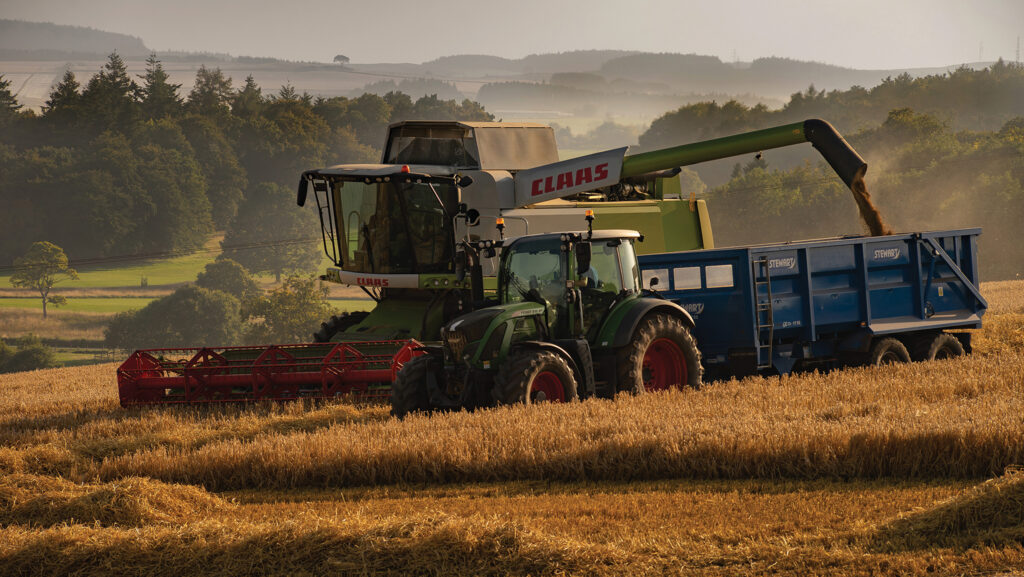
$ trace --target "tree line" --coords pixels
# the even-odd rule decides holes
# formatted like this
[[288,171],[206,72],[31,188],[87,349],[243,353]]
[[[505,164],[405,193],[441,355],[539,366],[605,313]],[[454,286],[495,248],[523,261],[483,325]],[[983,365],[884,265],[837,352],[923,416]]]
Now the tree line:
[[[400,92],[354,97],[315,98],[288,85],[269,95],[249,75],[239,87],[218,68],[199,67],[193,88],[184,95],[180,85],[172,83],[158,58],[149,56],[144,74],[133,79],[120,55],[113,53],[97,73],[82,82],[69,70],[52,90],[41,113],[23,109],[11,92],[10,82],[0,77],[0,196],[0,263],[8,265],[35,241],[50,241],[65,249],[72,261],[102,257],[192,251],[204,245],[215,230],[225,231],[224,249],[253,272],[281,273],[315,267],[319,261],[318,222],[313,211],[294,206],[294,186],[302,170],[341,163],[377,161],[388,123],[411,118],[446,120],[492,120],[492,116],[474,101],[443,101],[432,95],[415,100]],[[246,249],[258,243],[261,250]]]

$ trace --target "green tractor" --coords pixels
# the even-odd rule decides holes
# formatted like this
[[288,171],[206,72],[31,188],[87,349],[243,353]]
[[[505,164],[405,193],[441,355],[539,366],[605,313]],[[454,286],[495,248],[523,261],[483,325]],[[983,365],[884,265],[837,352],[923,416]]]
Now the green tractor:
[[451,320],[441,328],[442,344],[424,347],[427,354],[409,360],[398,374],[391,390],[392,414],[402,416],[415,411],[479,407],[512,403],[565,402],[593,396],[611,397],[620,391],[639,392],[700,385],[702,376],[700,353],[691,332],[695,322],[683,308],[642,288],[633,244],[644,239],[636,230],[591,230],[587,231],[528,235],[508,240],[464,242],[464,249],[487,258],[500,250],[497,301]]

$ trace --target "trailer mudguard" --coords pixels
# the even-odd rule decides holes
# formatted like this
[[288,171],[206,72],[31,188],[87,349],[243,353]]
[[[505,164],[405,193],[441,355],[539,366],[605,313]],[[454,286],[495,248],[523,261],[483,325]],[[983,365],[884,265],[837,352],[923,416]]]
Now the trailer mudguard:
[[683,308],[674,302],[659,298],[641,298],[626,301],[617,306],[609,315],[600,330],[594,344],[595,348],[617,348],[625,345],[629,342],[641,320],[649,314],[657,312],[665,312],[674,316],[681,318],[688,328],[693,329],[695,324],[690,314]]

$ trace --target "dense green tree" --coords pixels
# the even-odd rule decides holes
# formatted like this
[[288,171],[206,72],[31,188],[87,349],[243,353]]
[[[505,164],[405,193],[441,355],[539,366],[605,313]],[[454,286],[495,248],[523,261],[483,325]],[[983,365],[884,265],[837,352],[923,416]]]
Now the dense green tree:
[[21,339],[20,346],[16,349],[6,345],[0,340],[0,373],[11,373],[42,369],[56,366],[56,360],[54,352],[50,347],[45,346],[39,338],[32,335]]
[[154,53],[146,60],[147,66],[145,74],[139,77],[144,81],[141,90],[141,107],[143,116],[148,119],[157,119],[176,115],[181,111],[183,102],[178,92],[182,85],[169,83],[169,77]]
[[207,195],[210,203],[213,223],[217,230],[224,230],[236,213],[248,180],[246,172],[241,165],[235,147],[228,136],[212,119],[194,114],[188,114],[179,123],[195,154],[195,158],[199,163],[206,182]]
[[50,296],[50,292],[57,283],[67,280],[73,280],[78,278],[78,272],[69,266],[67,256],[60,247],[44,240],[33,244],[25,254],[14,261],[14,272],[9,279],[13,286],[20,288],[27,288],[39,293],[42,305],[43,318],[47,318],[47,305],[61,306],[67,300],[58,296]]
[[230,105],[234,96],[231,78],[225,77],[220,68],[208,69],[205,65],[201,65],[197,72],[195,83],[188,97],[187,108],[199,114],[216,117],[226,115],[230,110]]
[[10,89],[11,81],[4,79],[2,74],[0,74],[0,122],[5,122],[17,116],[18,112],[22,107],[18,102],[15,96]]
[[198,346],[205,344],[232,345],[239,341],[242,331],[238,300],[233,296],[220,291],[191,286],[186,286],[165,297],[155,300],[138,310],[119,313],[113,317],[104,332],[106,345],[112,348],[125,349]]
[[203,288],[225,292],[234,296],[243,302],[259,295],[260,289],[248,271],[239,263],[227,258],[218,258],[217,260],[206,265],[203,271],[198,274],[196,281],[196,285]]
[[282,286],[261,297],[245,302],[242,311],[243,317],[250,321],[246,334],[246,342],[257,343],[277,342],[281,343],[304,342],[309,340],[309,335],[326,319],[331,315],[332,310],[327,301],[327,290],[316,277],[290,276],[284,282]]
[[310,272],[316,269],[320,261],[322,248],[319,236],[319,222],[314,211],[307,207],[302,208],[295,206],[293,190],[273,183],[262,183],[249,190],[222,243],[224,257],[235,260],[254,273],[271,273],[280,281],[282,275],[289,272]]
[[80,109],[82,100],[81,87],[75,76],[74,72],[68,69],[64,74],[61,80],[52,91],[42,110],[44,117],[53,124],[65,129],[76,124],[79,120],[81,113]]
[[264,101],[261,88],[256,83],[252,75],[248,75],[245,80],[245,85],[233,97],[231,105],[232,113],[237,117],[250,120],[256,117],[263,111]]
[[115,52],[110,54],[107,62],[97,75],[91,78],[82,94],[83,115],[89,119],[89,123],[97,130],[117,129],[122,131],[127,130],[138,117],[140,88],[128,75],[126,66],[122,58]]
[[210,202],[207,194],[205,181],[199,165],[187,151],[150,144],[138,147],[139,171],[142,187],[150,192],[154,208],[152,216],[142,222],[139,228],[143,249],[147,251],[172,250],[192,250],[200,248],[213,231]]

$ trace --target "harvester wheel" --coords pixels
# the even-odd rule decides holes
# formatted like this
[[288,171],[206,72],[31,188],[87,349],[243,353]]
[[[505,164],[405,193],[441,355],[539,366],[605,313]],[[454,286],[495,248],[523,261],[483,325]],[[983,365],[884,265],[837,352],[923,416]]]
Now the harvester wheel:
[[911,362],[910,354],[902,342],[895,338],[884,338],[877,341],[873,346],[869,354],[867,364],[871,366],[875,366]]
[[640,322],[628,345],[618,350],[616,359],[617,373],[617,390],[638,393],[665,390],[672,388],[680,389],[686,386],[698,388],[702,385],[701,355],[691,332],[681,319],[671,315],[658,313],[648,316]]
[[546,350],[526,350],[514,351],[495,375],[492,393],[495,401],[499,404],[550,402],[568,402],[577,399],[577,383],[570,365],[562,356]]
[[361,312],[344,313],[332,316],[328,321],[321,323],[321,328],[313,334],[314,342],[330,342],[337,333],[342,332],[355,325],[360,323],[367,317],[369,312]]
[[412,412],[429,411],[430,407],[427,377],[428,372],[437,370],[437,361],[430,355],[420,355],[405,363],[391,386],[390,397],[392,415],[400,418]]
[[912,354],[912,358],[916,361],[926,361],[956,357],[964,355],[965,353],[962,343],[954,335],[940,332],[938,334],[923,336],[914,343]]

